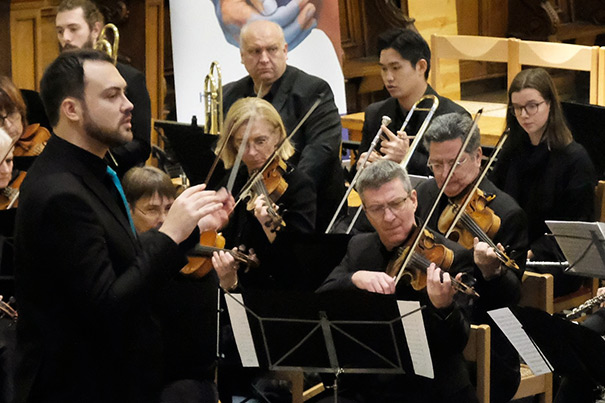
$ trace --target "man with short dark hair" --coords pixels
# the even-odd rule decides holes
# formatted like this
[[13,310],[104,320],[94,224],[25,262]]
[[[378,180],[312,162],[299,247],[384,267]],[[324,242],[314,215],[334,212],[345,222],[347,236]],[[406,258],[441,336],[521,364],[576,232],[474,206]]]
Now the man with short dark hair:
[[[400,163],[408,150],[410,141],[407,136],[415,136],[426,116],[426,112],[415,112],[404,133],[398,133],[408,112],[423,95],[435,95],[439,100],[439,106],[434,116],[451,112],[468,113],[465,109],[447,98],[438,95],[427,82],[430,69],[431,53],[427,42],[415,31],[408,29],[393,29],[381,34],[378,39],[378,50],[382,77],[385,87],[392,97],[372,104],[365,111],[362,141],[359,150],[361,154],[359,162],[363,161],[372,141],[381,125],[382,116],[389,116],[392,120],[390,124],[382,130],[384,138],[379,146],[369,157],[368,163],[384,158]],[[421,175],[429,175],[426,165],[427,153],[420,145],[406,168],[410,174]],[[421,106],[431,105],[428,101]]]
[[55,133],[30,169],[21,189],[16,229],[16,294],[19,301],[17,387],[17,402],[152,402],[157,400],[161,381],[161,345],[160,332],[149,310],[155,292],[187,263],[185,252],[197,240],[193,229],[216,230],[225,223],[235,201],[225,192],[206,191],[203,185],[189,188],[176,200],[160,229],[136,235],[119,179],[102,159],[109,148],[125,144],[132,140],[131,121],[132,105],[125,96],[126,83],[106,54],[92,50],[79,50],[63,53],[47,68],[41,82],[41,95]]
[[[120,178],[129,169],[134,166],[144,164],[149,157],[151,147],[150,143],[151,125],[151,103],[144,75],[133,67],[117,61],[116,66],[119,72],[126,81],[127,85],[127,96],[134,106],[132,113],[132,123],[133,141],[125,145],[111,149],[111,154],[106,158]],[[94,3],[90,0],[63,0],[58,7],[55,23],[58,41],[61,51],[77,49],[90,49],[94,47],[98,39],[103,26],[103,16]]]
[[376,232],[356,235],[350,240],[346,255],[317,292],[358,289],[381,294],[396,294],[398,299],[418,301],[427,307],[422,312],[436,378],[430,379],[412,375],[376,377],[371,375],[358,376],[354,382],[347,381],[346,374],[342,376],[342,394],[356,402],[472,402],[476,401],[462,354],[468,338],[469,324],[461,306],[454,299],[455,292],[450,275],[460,281],[462,273],[474,270],[469,252],[437,234],[429,232],[437,244],[442,244],[453,250],[453,261],[447,272],[442,270],[433,263],[421,269],[426,269],[426,288],[418,291],[404,281],[396,282],[391,263],[403,253],[407,253],[404,245],[414,239],[417,228],[415,214],[418,204],[416,191],[412,189],[407,173],[400,165],[386,159],[370,165],[359,176],[357,187],[366,215]]
[[342,139],[340,118],[330,86],[325,81],[286,64],[288,49],[281,27],[273,22],[258,20],[247,24],[242,28],[240,38],[240,51],[242,62],[250,75],[224,86],[224,112],[226,113],[234,102],[241,98],[259,95],[272,104],[279,113],[289,136],[316,100],[321,101],[317,108],[300,128],[291,140],[297,152],[288,161],[309,176],[315,184],[317,192],[317,209],[316,230],[324,232],[344,194],[344,177],[340,159],[340,144]]

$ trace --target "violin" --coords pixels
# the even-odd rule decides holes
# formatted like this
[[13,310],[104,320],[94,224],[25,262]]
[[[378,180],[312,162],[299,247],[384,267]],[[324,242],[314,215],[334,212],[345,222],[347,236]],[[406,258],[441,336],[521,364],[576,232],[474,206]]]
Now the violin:
[[[398,279],[404,277],[415,290],[422,290],[427,286],[426,269],[431,263],[434,263],[443,270],[448,271],[453,263],[454,255],[453,251],[444,245],[437,242],[434,236],[429,230],[422,229],[417,226],[407,242],[396,249],[395,258],[390,261],[387,267],[387,274]],[[452,287],[457,291],[470,296],[479,297],[478,293],[470,286],[452,277],[451,280]],[[410,254],[413,244],[415,244],[414,251]]]
[[488,194],[479,189],[479,185],[487,173],[489,168],[497,156],[508,137],[508,128],[501,137],[490,159],[483,168],[470,191],[449,204],[444,210],[438,220],[438,230],[448,238],[457,242],[468,249],[472,249],[474,245],[474,238],[478,237],[479,241],[487,243],[494,251],[498,259],[507,267],[514,270],[520,270],[516,262],[499,249],[493,240],[501,225],[501,220],[488,205],[496,196],[492,194]]
[[237,262],[245,264],[248,267],[254,268],[258,267],[259,263],[257,259],[240,251],[236,251],[228,249],[224,249],[225,243],[225,238],[220,234],[215,231],[206,231],[200,234],[200,243],[188,252],[188,263],[179,271],[185,275],[190,275],[194,277],[201,278],[210,272],[213,268],[211,258],[214,252],[223,251],[231,254]]
[[256,199],[260,196],[264,196],[267,203],[267,211],[270,218],[265,224],[272,232],[278,231],[286,225],[282,217],[277,211],[274,205],[285,192],[289,185],[283,177],[287,169],[287,165],[280,157],[276,157],[264,170],[261,175],[255,180],[246,195],[242,194],[241,197],[248,198],[247,206],[247,210],[251,211],[254,210]]
[[30,156],[37,156],[42,152],[47,142],[51,136],[49,131],[45,128],[36,123],[27,126],[22,135],[16,143],[13,154],[15,157]]
[[6,210],[18,206],[18,199],[20,192],[20,186],[25,178],[27,172],[22,171],[8,186],[0,191],[0,210]]
[[8,302],[4,302],[2,297],[4,296],[0,295],[0,318],[8,317],[8,318],[14,320],[12,321],[16,321],[18,317],[18,313],[17,312],[10,304],[14,303],[15,301],[14,297],[10,297]]

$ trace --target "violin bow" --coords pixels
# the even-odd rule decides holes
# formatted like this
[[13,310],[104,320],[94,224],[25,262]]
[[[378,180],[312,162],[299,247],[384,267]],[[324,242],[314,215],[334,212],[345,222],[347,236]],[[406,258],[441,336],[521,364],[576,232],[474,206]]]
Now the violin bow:
[[[409,263],[416,248],[420,240],[420,235],[423,234],[432,216],[447,185],[452,178],[456,168],[457,168],[458,164],[461,159],[465,149],[470,141],[472,136],[472,132],[477,128],[478,121],[484,111],[481,108],[476,114],[472,124],[459,151],[442,187],[435,200],[428,215],[424,221],[411,247],[409,252],[400,268],[405,268]],[[399,269],[395,281],[396,285],[400,280],[405,270]]]

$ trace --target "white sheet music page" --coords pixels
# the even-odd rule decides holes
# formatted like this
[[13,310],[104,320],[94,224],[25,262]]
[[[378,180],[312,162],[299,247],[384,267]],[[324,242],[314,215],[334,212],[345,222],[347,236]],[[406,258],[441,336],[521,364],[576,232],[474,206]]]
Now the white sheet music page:
[[[431,357],[421,310],[416,312],[403,318],[402,319],[405,335],[415,374],[432,379],[434,378],[434,374]],[[402,316],[412,311],[420,308],[420,303],[417,301],[397,301],[399,311]]]
[[242,306],[243,302],[242,294],[231,294],[225,296],[229,316],[234,336],[243,367],[258,367],[259,363],[251,333],[250,327],[244,306]]
[[552,372],[552,367],[540,350],[531,340],[527,334],[523,329],[522,325],[510,310],[509,308],[502,308],[488,311],[488,313],[517,351],[532,371],[534,375],[540,375]]
[[568,270],[568,273],[586,276],[591,276],[605,278],[605,270],[603,267],[603,261],[605,257],[605,223],[598,222],[546,221],[546,223],[554,235],[556,240],[570,265],[574,266]]

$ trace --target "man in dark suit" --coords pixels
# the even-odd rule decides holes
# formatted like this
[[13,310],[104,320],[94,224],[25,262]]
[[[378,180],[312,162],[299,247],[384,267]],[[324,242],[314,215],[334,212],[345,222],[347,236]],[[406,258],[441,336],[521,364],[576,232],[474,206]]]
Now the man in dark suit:
[[[393,120],[383,131],[384,138],[376,151],[370,155],[369,163],[384,158],[400,163],[403,159],[409,147],[409,140],[407,136],[415,136],[426,116],[426,112],[415,112],[406,128],[405,133],[398,133],[408,112],[423,95],[436,95],[439,101],[439,105],[435,113],[437,115],[453,112],[468,113],[465,109],[447,98],[440,96],[427,82],[430,69],[431,53],[427,42],[416,32],[409,29],[393,29],[381,34],[378,39],[378,47],[382,77],[385,87],[392,97],[372,104],[366,108],[360,152],[359,164],[363,161],[381,123],[382,116],[388,116]],[[407,166],[408,173],[418,175],[430,175],[426,165],[427,151],[420,145]],[[424,101],[421,106],[430,106],[430,102]]]
[[[111,148],[107,158],[110,164],[120,177],[129,169],[136,165],[144,164],[149,156],[151,148],[150,144],[151,122],[151,103],[144,75],[132,66],[117,61],[116,67],[127,83],[126,95],[133,104],[132,123],[133,141],[119,147]],[[93,48],[98,40],[103,24],[103,16],[93,2],[89,0],[63,0],[58,8],[55,22],[58,39],[61,51],[73,49]]]
[[125,96],[126,83],[106,55],[93,49],[62,53],[47,69],[41,81],[41,95],[55,134],[30,169],[21,189],[16,236],[16,293],[19,303],[17,385],[17,402],[156,402],[161,376],[161,347],[160,330],[151,314],[150,305],[156,291],[187,262],[184,251],[194,242],[196,223],[200,230],[217,229],[225,223],[235,201],[225,192],[205,191],[203,185],[189,188],[175,201],[161,227],[136,236],[119,180],[102,159],[108,149],[131,141],[132,105]]
[[[356,402],[475,402],[476,398],[466,370],[462,353],[468,339],[469,325],[463,310],[454,299],[455,292],[449,273],[440,269],[433,263],[420,269],[426,273],[426,288],[418,291],[404,281],[396,282],[397,272],[392,264],[404,251],[405,246],[415,238],[417,229],[415,213],[418,204],[416,191],[412,189],[407,173],[400,165],[387,160],[374,163],[363,171],[359,177],[357,187],[366,215],[377,232],[355,235],[349,243],[346,255],[317,292],[358,289],[380,294],[396,294],[398,299],[418,301],[427,308],[422,311],[434,369],[434,379],[425,378],[411,374],[393,377],[358,376],[353,383],[343,378],[342,394]],[[468,251],[436,234],[431,234],[437,243],[453,249],[454,255],[449,272],[460,281],[462,273],[473,269],[472,260]]]
[[341,127],[340,118],[330,86],[325,81],[286,64],[288,47],[281,27],[273,22],[260,20],[249,23],[242,28],[240,39],[240,50],[242,62],[250,75],[237,81],[225,85],[223,93],[224,112],[226,113],[234,102],[241,98],[259,96],[270,102],[279,113],[289,135],[318,98],[320,103],[292,139],[296,152],[289,161],[308,175],[313,181],[317,190],[317,210],[316,231],[323,231],[327,226],[344,194],[344,177],[340,159]]
[[[477,289],[481,297],[473,306],[472,324],[489,323],[492,327],[492,342],[491,401],[495,403],[509,401],[516,392],[520,379],[518,354],[487,315],[487,311],[517,304],[520,297],[520,281],[524,270],[528,247],[527,220],[524,212],[511,196],[499,189],[485,177],[478,186],[484,196],[466,210],[480,210],[475,226],[484,228],[485,239],[474,234],[461,236],[459,242],[473,251],[476,268],[474,275],[477,280]],[[472,125],[472,119],[467,114],[451,113],[435,117],[423,138],[425,148],[429,151],[428,164],[435,176],[417,187],[419,205],[418,216],[425,221],[433,206]],[[481,174],[482,154],[479,129],[475,128],[450,181],[445,187],[444,192],[427,224],[429,228],[444,234],[449,228],[439,225],[446,209],[450,211],[447,215],[453,218],[455,214],[451,209],[451,202],[461,205]],[[485,241],[488,239],[517,263],[508,267],[497,258],[496,251]],[[487,220],[489,210],[493,211],[493,220]],[[461,224],[458,228],[470,228]],[[485,202],[485,210],[480,209]]]

